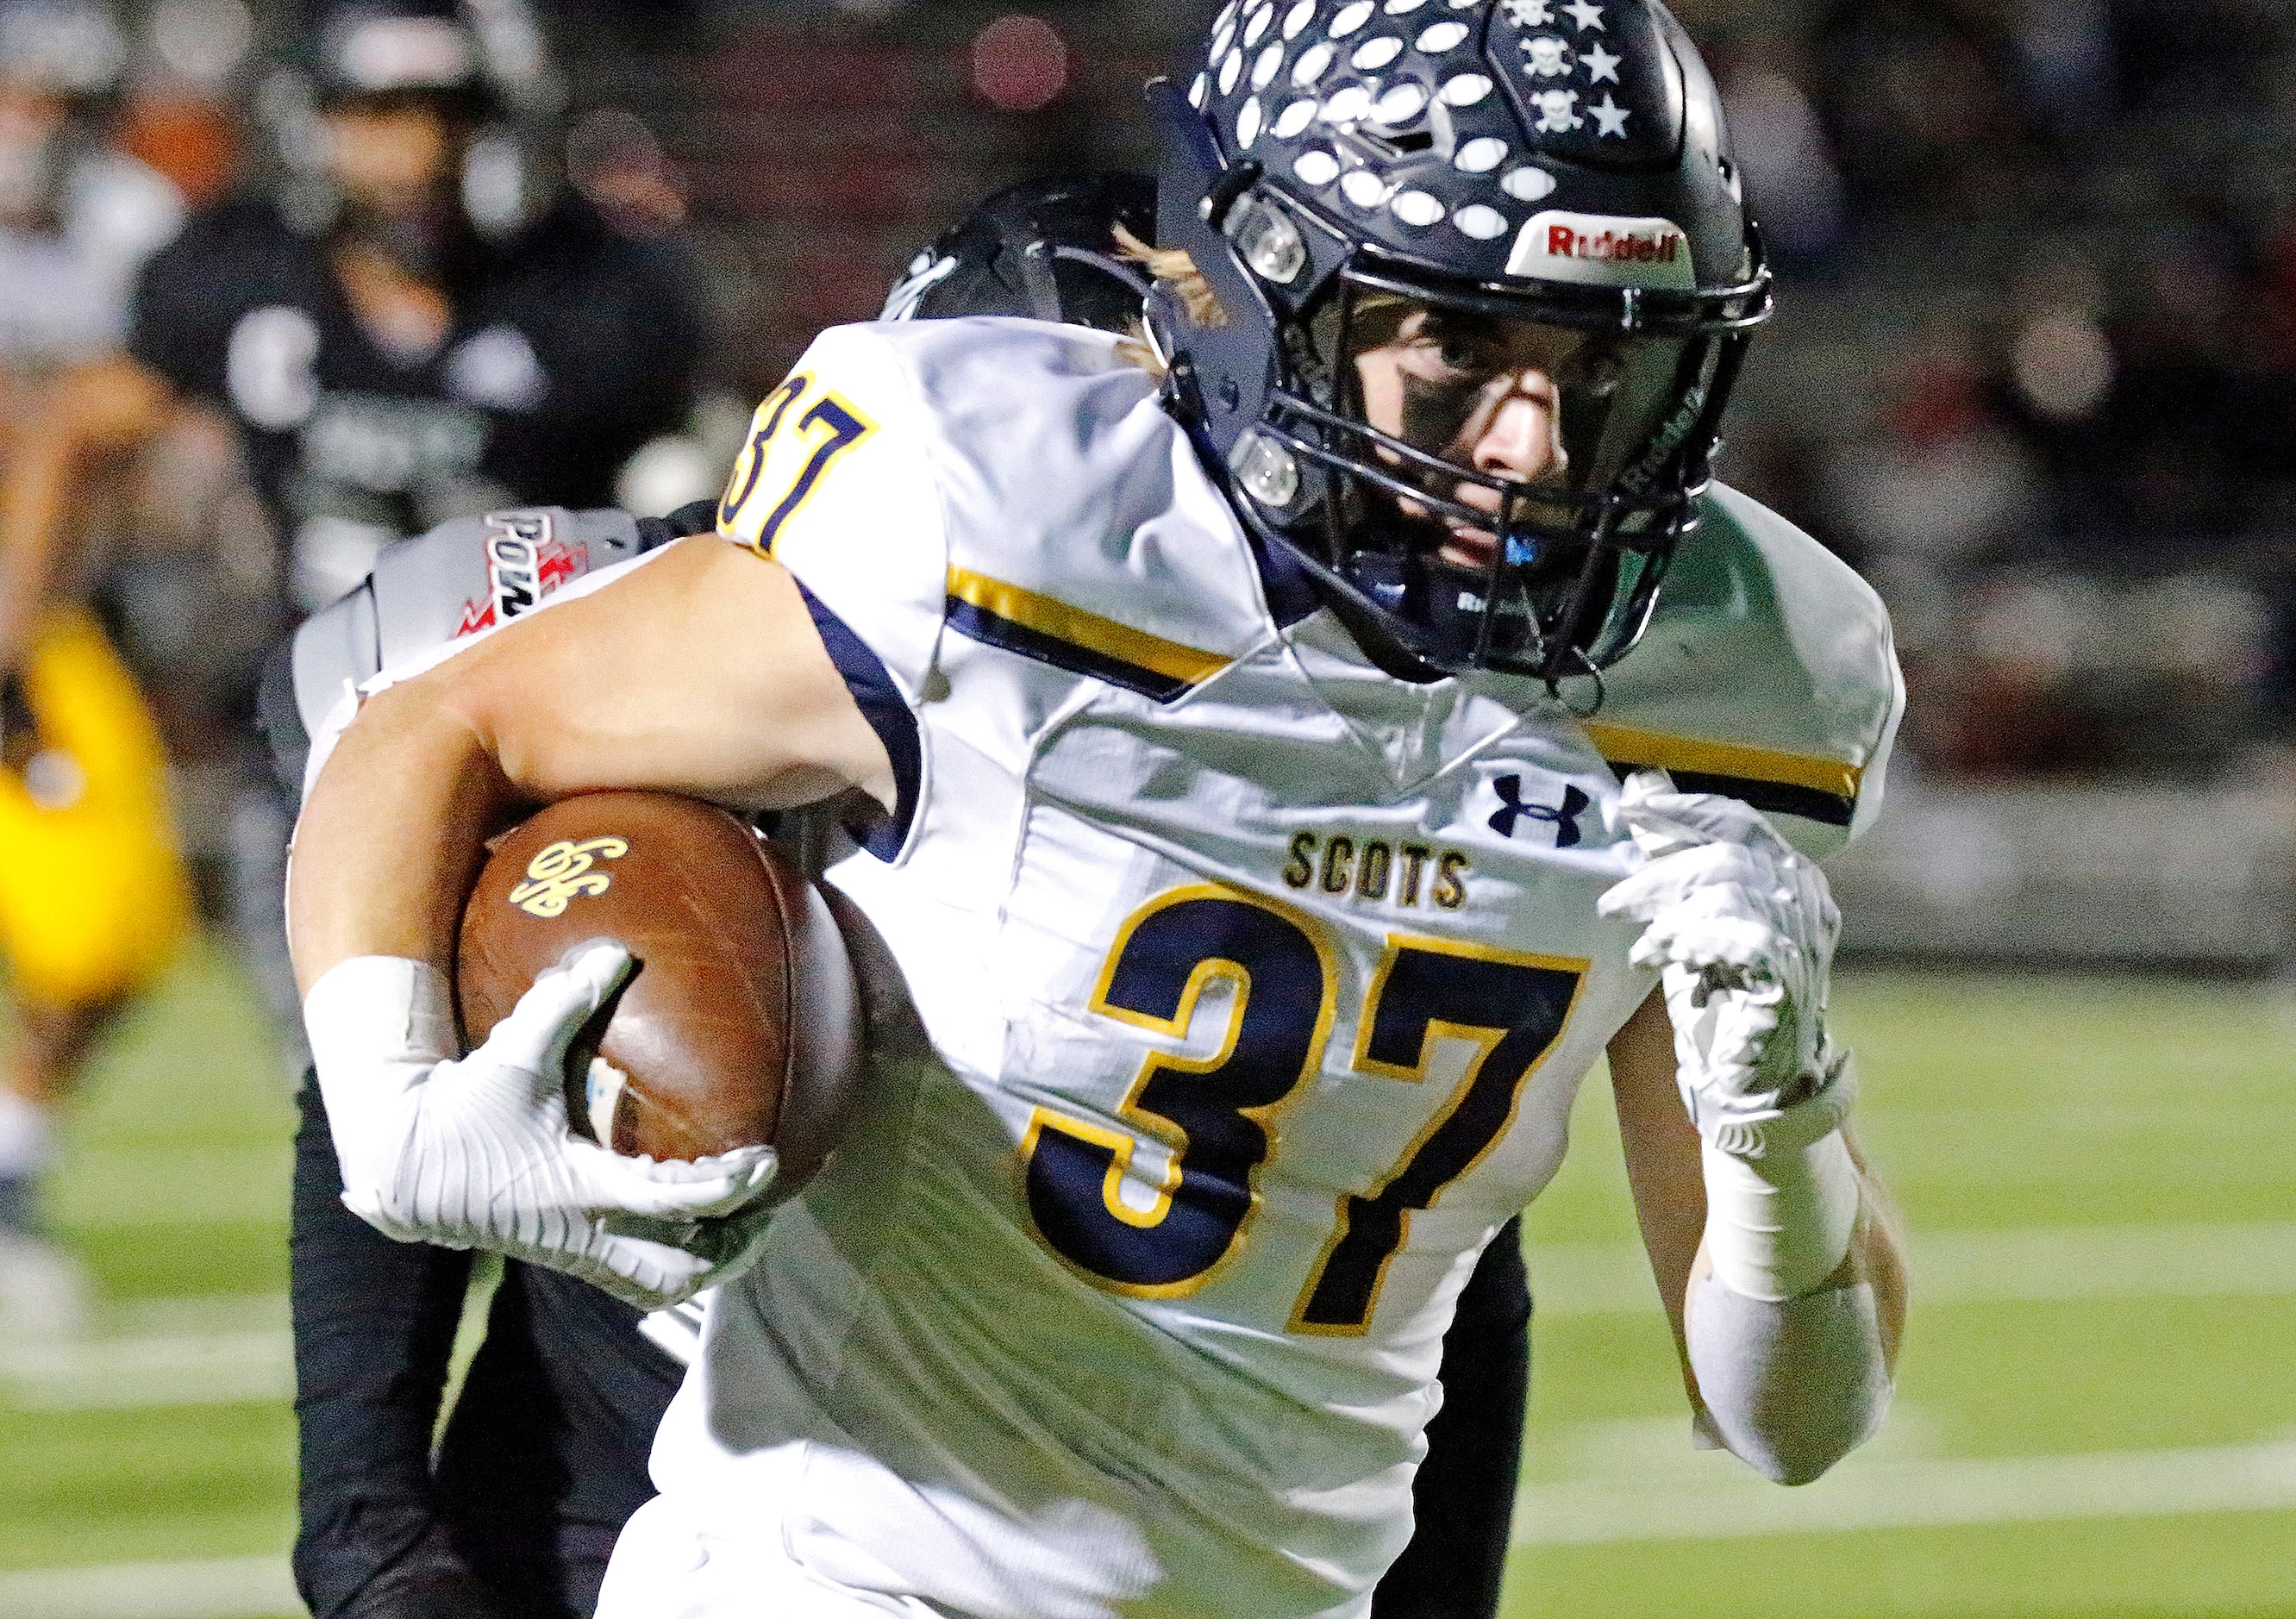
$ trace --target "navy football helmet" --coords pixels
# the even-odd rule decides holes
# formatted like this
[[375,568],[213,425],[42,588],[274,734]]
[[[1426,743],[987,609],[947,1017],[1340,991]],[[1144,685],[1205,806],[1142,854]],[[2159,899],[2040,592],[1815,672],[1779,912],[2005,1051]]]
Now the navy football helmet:
[[[1152,86],[1162,137],[1157,245],[1186,249],[1220,305],[1210,323],[1191,316],[1179,287],[1161,283],[1148,303],[1151,332],[1172,369],[1176,402],[1246,524],[1304,562],[1348,612],[1419,664],[1449,673],[1486,666],[1554,681],[1615,662],[1639,637],[1679,540],[1697,521],[1723,411],[1751,330],[1770,314],[1770,280],[1744,209],[1713,82],[1684,30],[1652,0],[1234,0],[1218,17],[1204,68],[1189,90]],[[1539,375],[1552,449],[1536,476],[1508,476],[1459,450],[1513,376]],[[1406,378],[1400,405],[1366,405],[1367,356],[1414,335],[1436,356],[1432,380]]]

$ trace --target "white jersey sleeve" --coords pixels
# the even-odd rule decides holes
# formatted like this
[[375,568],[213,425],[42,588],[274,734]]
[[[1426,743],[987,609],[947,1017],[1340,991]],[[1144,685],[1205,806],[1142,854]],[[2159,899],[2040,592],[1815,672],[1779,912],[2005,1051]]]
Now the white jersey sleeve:
[[1669,770],[1680,786],[1736,797],[1764,811],[1802,852],[1824,859],[1869,828],[1882,801],[1886,769],[1906,698],[1888,615],[1877,594],[1851,569],[1797,527],[1740,493],[1718,485],[1707,498],[1705,520],[1683,544],[1643,642],[1605,675],[1602,704],[1585,731],[1615,770],[1654,766]]
[[786,380],[759,405],[718,509],[718,533],[783,564],[835,619],[865,628],[865,642],[906,704],[922,701],[941,626],[947,569],[945,525],[932,464],[932,432],[914,380],[896,349],[865,327],[840,327],[817,337]]
[[1022,773],[1031,738],[1078,691],[1111,684],[1164,703],[1207,680],[1270,634],[1256,572],[1234,539],[1233,521],[1192,464],[1193,452],[1152,401],[1155,383],[1103,332],[1029,321],[982,317],[837,327],[821,335],[758,411],[719,510],[719,533],[784,565],[807,592],[826,648],[890,753],[901,799],[890,823],[862,836],[870,854],[900,865],[939,840],[951,859],[975,863],[978,830]]

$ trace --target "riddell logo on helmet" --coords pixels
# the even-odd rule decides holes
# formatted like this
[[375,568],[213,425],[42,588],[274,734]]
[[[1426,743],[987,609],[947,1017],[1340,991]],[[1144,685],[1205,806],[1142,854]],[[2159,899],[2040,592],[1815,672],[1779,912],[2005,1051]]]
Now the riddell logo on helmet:
[[1685,291],[1696,289],[1695,274],[1686,234],[1665,218],[1626,218],[1550,210],[1533,217],[1520,233],[1507,267],[1509,274],[1593,285]]

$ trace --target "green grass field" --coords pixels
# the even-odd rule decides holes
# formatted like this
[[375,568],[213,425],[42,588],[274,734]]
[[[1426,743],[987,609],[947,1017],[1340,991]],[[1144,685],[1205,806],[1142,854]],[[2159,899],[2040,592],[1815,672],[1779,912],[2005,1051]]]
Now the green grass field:
[[[1837,990],[1838,1021],[1865,1058],[1864,1134],[1915,1231],[1917,1298],[1896,1412],[1882,1437],[1823,1482],[1792,1492],[1761,1484],[1727,1458],[1691,1451],[1669,1345],[1635,1247],[1603,1087],[1590,1084],[1578,1123],[1578,1151],[1530,1222],[1539,1312],[1533,1418],[1507,1616],[1696,1615],[2157,1616],[2296,1615],[2296,1002],[2263,988],[2151,980],[1854,973]],[[121,1032],[78,1111],[55,1210],[103,1288],[102,1337],[68,1353],[0,1347],[0,1619],[264,1619],[294,1611],[281,1562],[294,1514],[283,1237],[291,1107],[275,1061],[227,968],[203,953]]]

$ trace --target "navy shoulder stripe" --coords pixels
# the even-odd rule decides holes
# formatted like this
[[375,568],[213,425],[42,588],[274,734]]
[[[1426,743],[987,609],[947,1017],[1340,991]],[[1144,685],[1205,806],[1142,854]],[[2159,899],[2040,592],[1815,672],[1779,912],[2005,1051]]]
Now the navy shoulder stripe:
[[922,773],[922,749],[914,715],[877,654],[800,580],[799,588],[824,645],[855,701],[886,749],[896,779],[896,805],[890,817],[879,816],[867,827],[851,829],[861,846],[879,860],[892,861],[905,844],[915,814]]

